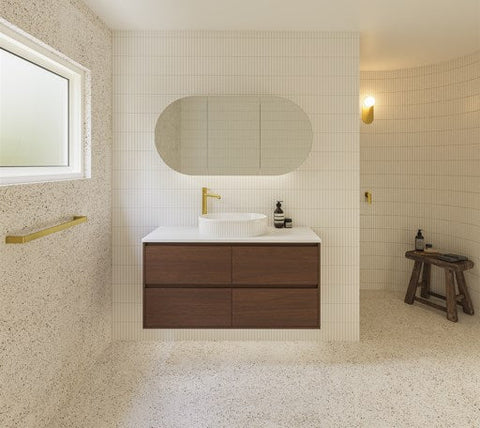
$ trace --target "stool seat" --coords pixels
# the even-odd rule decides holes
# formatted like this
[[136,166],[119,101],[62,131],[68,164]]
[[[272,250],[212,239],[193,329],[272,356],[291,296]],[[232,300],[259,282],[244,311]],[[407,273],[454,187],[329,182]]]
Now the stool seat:
[[[438,258],[439,254],[420,251],[406,251],[405,257],[414,261],[414,265],[410,281],[404,301],[408,304],[412,304],[416,301],[447,312],[447,319],[453,322],[458,322],[457,304],[461,305],[465,314],[474,315],[474,310],[463,272],[474,267],[474,263],[468,260],[457,262],[449,262]],[[445,296],[432,292],[430,289],[431,265],[443,268],[445,272],[445,282],[446,294]],[[446,300],[446,307],[442,306],[428,300],[432,296]],[[421,297],[416,297],[416,289],[421,286]],[[456,293],[455,281],[455,277],[459,292],[458,296]],[[419,282],[420,274],[422,274],[422,281]]]
[[471,260],[467,260],[458,262],[449,262],[442,260],[438,258],[439,253],[432,253],[421,251],[408,251],[404,254],[406,258],[414,260],[444,268],[450,269],[456,271],[454,272],[468,270],[473,268],[474,264]]

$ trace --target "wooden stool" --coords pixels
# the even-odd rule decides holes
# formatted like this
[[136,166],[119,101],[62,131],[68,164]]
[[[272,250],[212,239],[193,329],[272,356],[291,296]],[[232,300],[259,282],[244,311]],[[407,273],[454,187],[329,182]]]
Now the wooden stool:
[[[463,307],[463,312],[470,315],[474,314],[473,305],[467,287],[463,272],[474,267],[474,263],[470,260],[458,262],[449,262],[438,259],[438,254],[419,251],[407,251],[404,256],[415,261],[411,277],[404,301],[408,304],[412,304],[416,301],[447,312],[447,319],[453,322],[458,322],[457,307],[457,303]],[[445,278],[446,296],[435,293],[430,290],[431,265],[439,266],[445,270]],[[446,300],[446,307],[437,304],[427,299],[431,296]],[[421,297],[416,297],[416,288],[421,286]],[[454,275],[458,286],[459,294],[456,294],[455,282]],[[420,275],[422,272],[422,281],[419,282]]]

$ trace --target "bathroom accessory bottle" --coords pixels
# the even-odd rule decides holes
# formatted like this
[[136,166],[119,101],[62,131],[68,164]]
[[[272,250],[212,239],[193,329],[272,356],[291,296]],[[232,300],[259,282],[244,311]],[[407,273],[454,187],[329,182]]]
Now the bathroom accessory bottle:
[[415,238],[415,250],[418,251],[424,251],[425,249],[425,241],[422,233],[422,229],[419,229]]
[[276,207],[277,207],[274,212],[274,226],[277,228],[284,228],[285,216],[284,212],[281,208],[281,202],[284,202],[282,201],[277,201]]

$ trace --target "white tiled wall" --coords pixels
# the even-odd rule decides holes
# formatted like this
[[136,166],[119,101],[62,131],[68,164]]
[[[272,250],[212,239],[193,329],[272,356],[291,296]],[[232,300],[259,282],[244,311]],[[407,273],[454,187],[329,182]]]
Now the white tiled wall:
[[[169,32],[140,33],[120,32],[114,33],[114,127],[113,264],[114,338],[119,339],[150,339],[173,340],[179,339],[320,340],[359,340],[359,205],[358,54],[358,34],[352,33],[292,32]],[[283,200],[287,215],[293,217],[294,224],[310,226],[322,237],[321,304],[322,330],[142,330],[141,238],[158,226],[195,225],[200,210],[202,185],[222,195],[222,200],[210,201],[210,211],[244,211],[263,212],[271,218],[277,198]],[[305,163],[296,171],[282,176],[186,176],[169,169],[157,154],[154,143],[154,129],[157,118],[168,104],[182,96],[205,95],[275,95],[287,98],[299,105],[309,116],[313,126],[313,149]]]
[[[373,205],[361,204],[361,288],[387,288],[405,291],[413,263],[404,258],[404,252],[412,248],[416,229],[424,228],[426,240],[442,251],[467,254],[477,265],[466,277],[476,308],[480,308],[480,101],[480,52],[444,63],[418,68],[386,72],[361,72],[361,97],[371,93],[376,99],[374,124],[361,126],[361,191],[373,191]],[[434,270],[436,289],[444,291],[442,271]]]

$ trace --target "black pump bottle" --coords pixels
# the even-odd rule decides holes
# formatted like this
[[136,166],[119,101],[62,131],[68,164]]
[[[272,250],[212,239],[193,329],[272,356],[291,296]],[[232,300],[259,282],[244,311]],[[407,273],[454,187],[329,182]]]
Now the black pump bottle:
[[284,202],[282,201],[277,201],[276,207],[277,207],[274,212],[274,226],[277,228],[283,228],[284,226],[285,220],[285,216],[284,212],[281,208],[281,202]]

